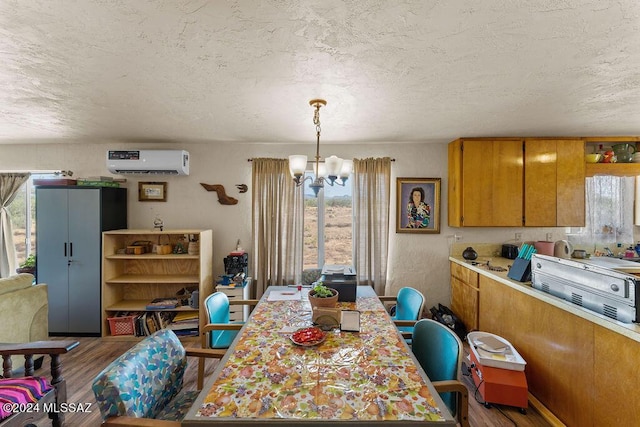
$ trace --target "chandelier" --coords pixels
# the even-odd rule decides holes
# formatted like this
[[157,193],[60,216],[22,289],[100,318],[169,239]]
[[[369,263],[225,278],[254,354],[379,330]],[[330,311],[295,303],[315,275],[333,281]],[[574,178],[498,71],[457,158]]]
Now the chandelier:
[[316,127],[316,151],[314,169],[315,178],[309,176],[303,179],[307,165],[307,155],[293,155],[289,156],[289,164],[290,172],[297,186],[303,185],[305,181],[310,180],[311,182],[310,186],[317,197],[319,191],[324,188],[325,181],[332,186],[337,185],[344,186],[353,169],[353,160],[343,159],[333,155],[321,161],[320,153],[319,149],[321,128],[319,114],[321,106],[325,106],[327,102],[322,99],[313,99],[309,103],[314,109],[313,123]]

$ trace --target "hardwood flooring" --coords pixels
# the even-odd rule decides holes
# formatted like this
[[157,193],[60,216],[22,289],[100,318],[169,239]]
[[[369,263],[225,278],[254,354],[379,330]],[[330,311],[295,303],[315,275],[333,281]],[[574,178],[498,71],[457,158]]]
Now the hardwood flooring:
[[[121,341],[107,340],[100,338],[78,337],[51,339],[71,339],[79,341],[80,345],[76,349],[61,357],[62,361],[63,374],[67,382],[67,402],[80,403],[90,403],[89,409],[91,413],[67,413],[65,420],[66,426],[99,426],[101,422],[101,417],[90,386],[94,377],[115,358],[134,345],[135,341]],[[470,402],[469,409],[470,423],[472,427],[546,427],[551,426],[534,409],[529,408],[526,414],[521,414],[518,409],[504,406],[495,406],[488,409],[482,404],[480,394],[475,392],[475,387],[471,378],[466,376],[462,378],[469,389]],[[184,387],[195,390],[197,375],[197,359],[190,358],[186,374]],[[50,360],[46,357],[42,368],[35,374],[49,376]],[[206,376],[210,375],[214,371],[217,360],[209,360],[206,365]],[[37,426],[47,426],[51,425],[45,413],[37,422]],[[187,341],[184,346],[191,347],[199,347],[199,343],[195,341]],[[475,393],[478,400],[473,397]]]

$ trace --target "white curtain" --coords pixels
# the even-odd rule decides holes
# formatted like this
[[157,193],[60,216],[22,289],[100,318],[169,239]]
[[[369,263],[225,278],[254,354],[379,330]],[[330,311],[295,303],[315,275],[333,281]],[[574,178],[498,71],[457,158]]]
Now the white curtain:
[[253,274],[256,281],[256,297],[260,298],[269,285],[283,285],[295,283],[295,277],[300,277],[302,269],[303,233],[303,217],[304,213],[303,186],[297,188],[289,172],[288,159],[277,159],[257,158],[252,161],[252,188]]
[[635,186],[635,177],[620,177],[608,176],[595,176],[586,178],[585,227],[574,229],[568,237],[573,244],[582,247],[601,250],[605,247],[609,247],[612,251],[617,252],[616,243],[630,244],[634,243],[633,234],[633,213]]
[[13,237],[12,223],[7,208],[15,198],[20,187],[29,179],[30,173],[0,173],[0,269],[0,278],[8,277],[14,274],[17,266],[17,262]]
[[353,258],[358,277],[358,285],[371,285],[378,295],[384,295],[387,287],[387,269],[389,226],[391,158],[380,158],[354,159],[353,210],[354,214],[353,229],[354,251]]

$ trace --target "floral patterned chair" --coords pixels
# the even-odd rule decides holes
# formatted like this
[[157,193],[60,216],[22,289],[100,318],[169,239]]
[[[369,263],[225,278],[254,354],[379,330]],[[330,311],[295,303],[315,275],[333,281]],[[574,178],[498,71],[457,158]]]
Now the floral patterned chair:
[[224,350],[199,349],[185,349],[174,332],[168,329],[162,329],[142,340],[107,366],[93,381],[92,388],[105,425],[135,425],[178,426],[198,395],[198,391],[183,391],[183,378],[188,356],[221,358],[224,354]]

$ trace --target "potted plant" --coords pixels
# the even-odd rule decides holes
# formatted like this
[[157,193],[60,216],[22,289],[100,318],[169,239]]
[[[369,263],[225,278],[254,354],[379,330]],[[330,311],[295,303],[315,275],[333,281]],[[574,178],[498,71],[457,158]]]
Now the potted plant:
[[309,293],[309,300],[313,308],[314,307],[335,307],[338,299],[338,290],[331,288],[329,288],[323,284],[324,283],[320,281],[315,283],[314,287],[312,289]]
[[35,274],[36,266],[36,259],[35,254],[32,253],[26,258],[24,262],[22,262],[16,270],[17,273],[26,273]]

